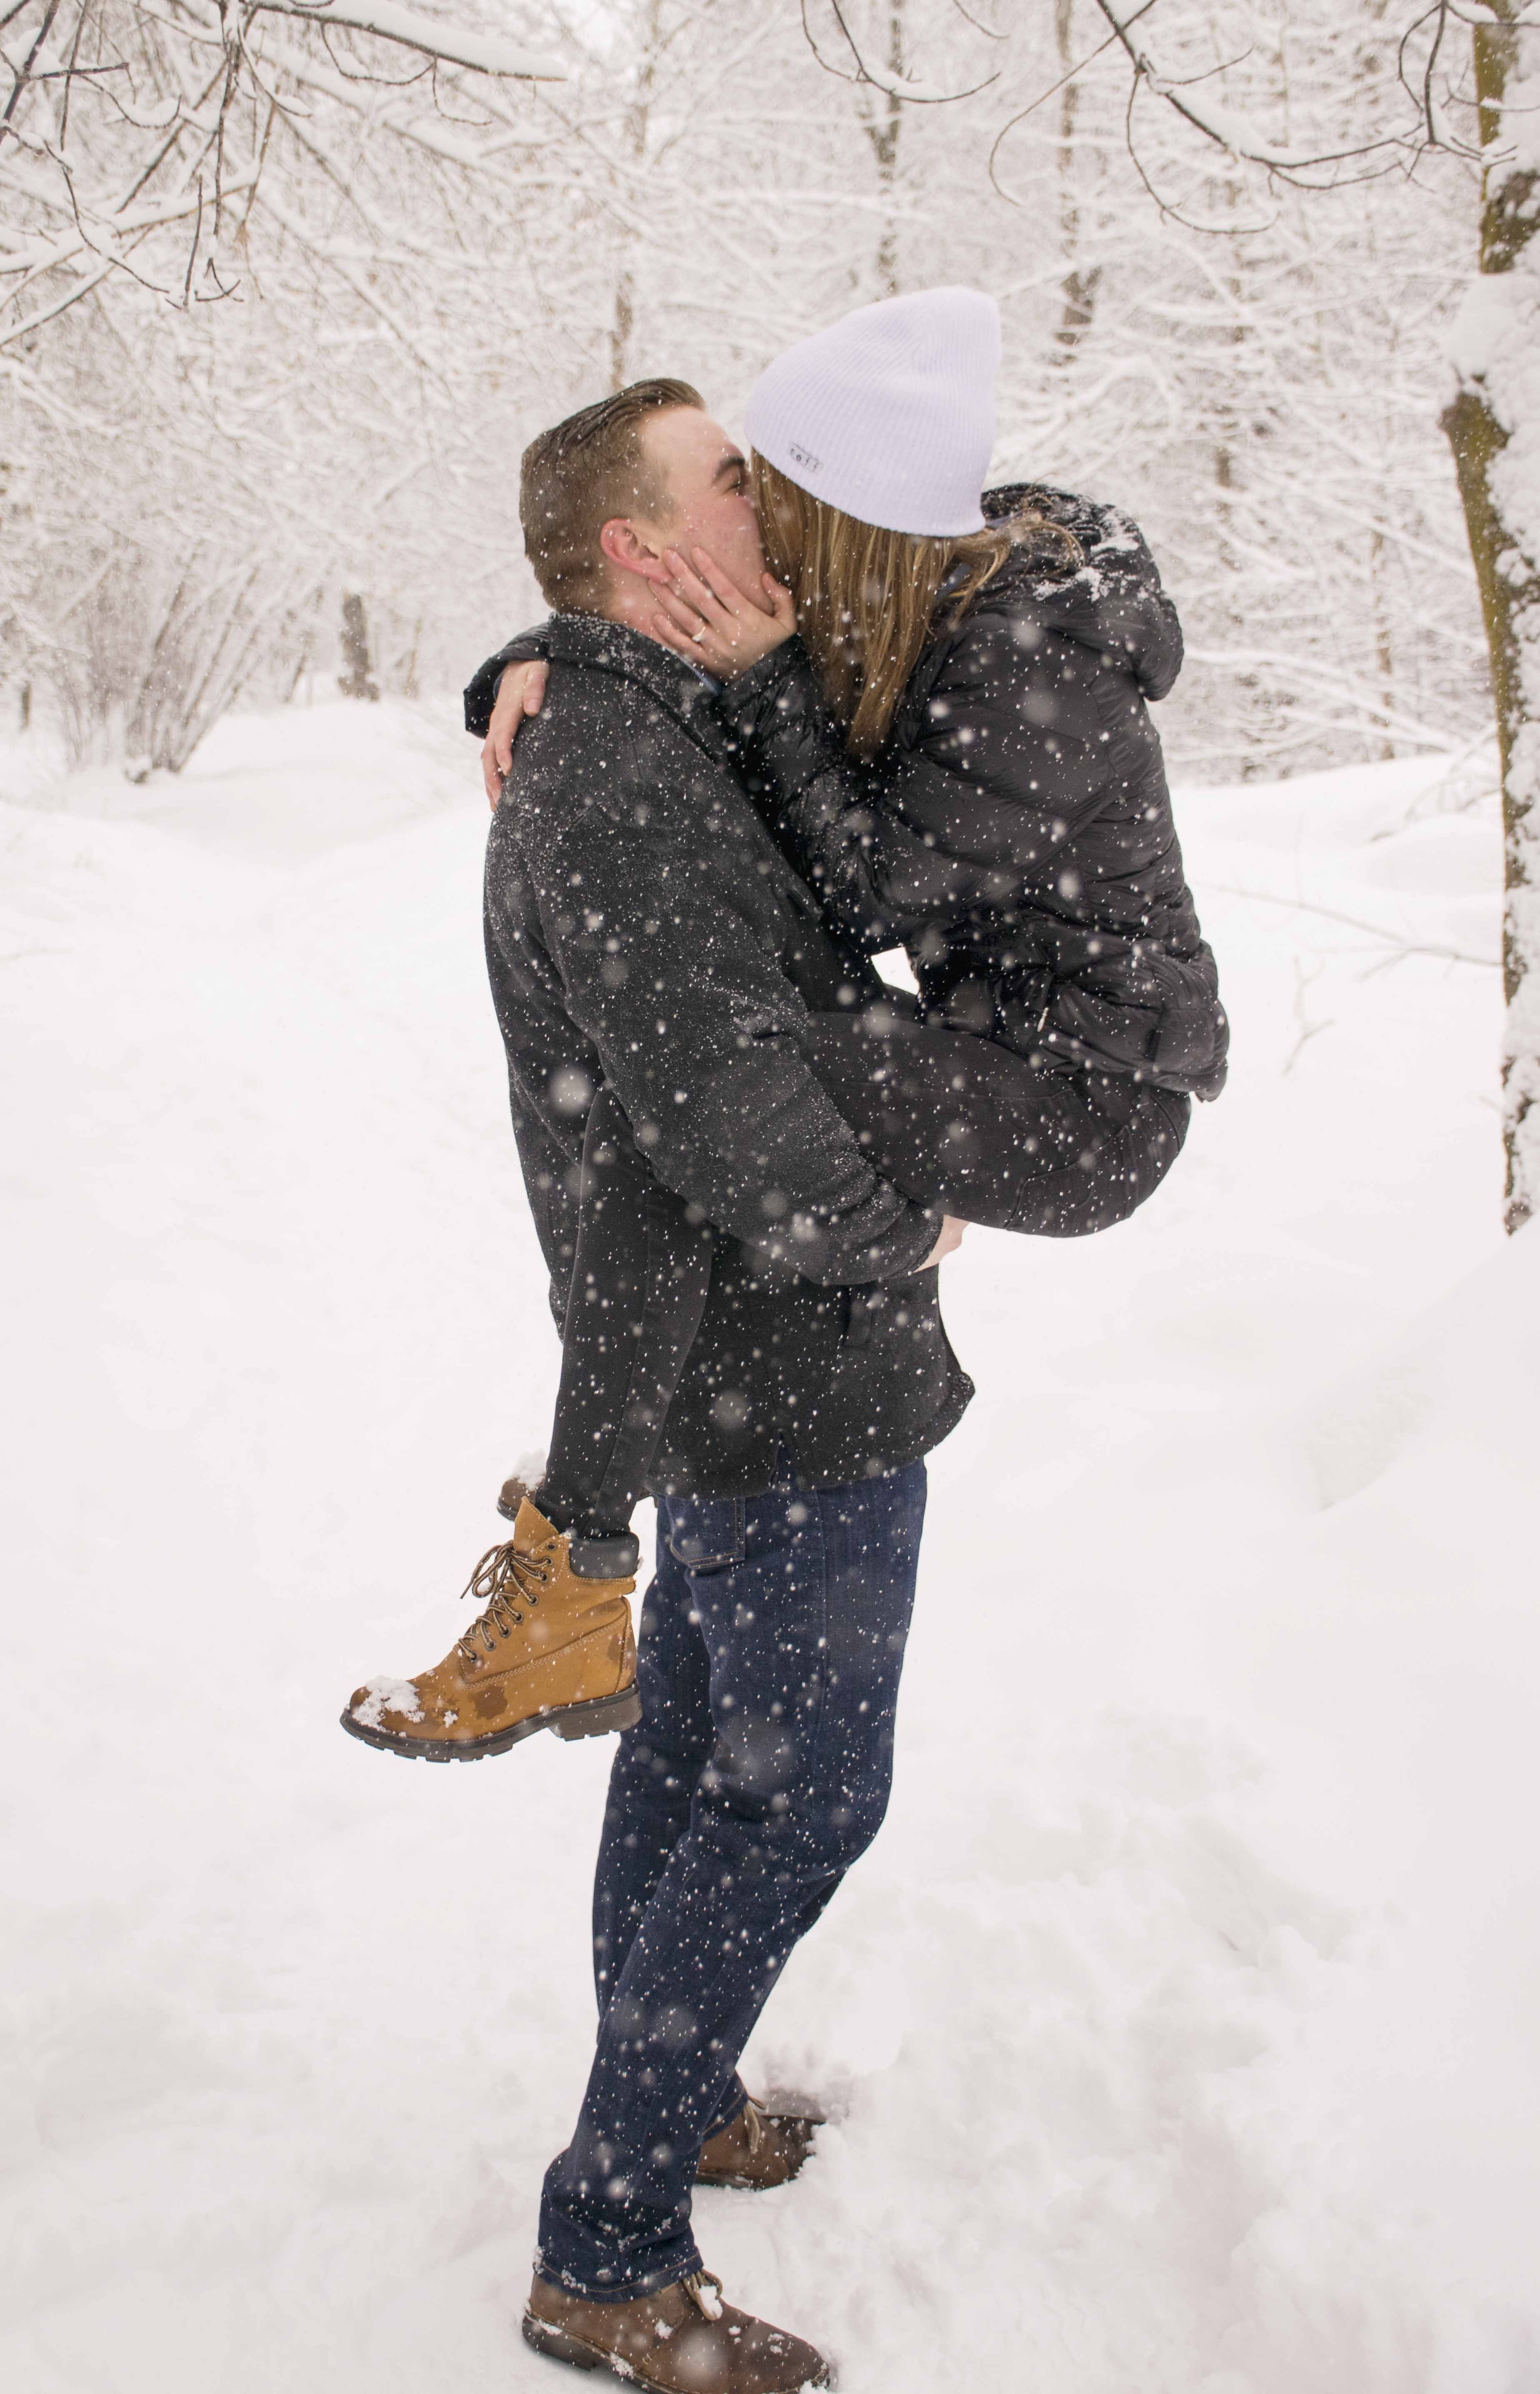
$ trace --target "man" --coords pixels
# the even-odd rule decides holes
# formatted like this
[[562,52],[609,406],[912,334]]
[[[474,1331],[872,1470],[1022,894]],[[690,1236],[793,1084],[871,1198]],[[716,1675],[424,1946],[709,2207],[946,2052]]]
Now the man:
[[[527,726],[490,832],[485,888],[488,963],[508,1057],[516,1136],[560,1316],[569,1299],[584,1131],[596,1099],[620,1105],[659,1182],[690,1201],[715,1232],[705,1312],[665,1421],[655,1472],[660,1536],[635,1674],[642,1717],[622,1739],[613,1774],[595,1888],[594,1946],[601,2017],[594,2064],[573,2139],[547,2172],[526,2337],[553,2356],[687,2394],[782,2394],[829,2376],[814,2348],[722,2305],[689,2231],[695,2176],[763,2186],[792,2177],[808,2146],[805,2124],[765,2119],[744,2096],[735,2063],[787,1957],[880,1824],[890,1783],[894,1715],[924,1506],[923,1454],[955,1426],[972,1392],[945,1338],[936,1302],[937,1219],[877,1177],[803,1054],[811,1015],[880,993],[868,965],[842,947],[754,813],[703,678],[649,634],[664,550],[700,541],[754,588],[764,567],[742,457],[686,385],[636,385],[542,435],[526,454],[520,504],[529,554],[551,604],[551,704]],[[493,1648],[516,1651],[548,1584],[534,1576],[558,1532],[521,1492]],[[467,692],[467,725],[484,732],[501,659]]]

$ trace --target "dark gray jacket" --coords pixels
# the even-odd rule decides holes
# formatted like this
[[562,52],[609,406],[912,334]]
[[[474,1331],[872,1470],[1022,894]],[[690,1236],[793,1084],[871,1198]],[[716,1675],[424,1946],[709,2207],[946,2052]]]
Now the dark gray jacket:
[[559,1320],[565,1311],[572,1256],[576,1178],[589,1099],[601,1080],[615,1089],[661,1181],[694,1204],[722,1233],[705,1319],[665,1429],[655,1485],[678,1492],[743,1494],[768,1485],[782,1444],[814,1484],[834,1485],[912,1461],[950,1431],[972,1393],[940,1324],[935,1274],[918,1272],[940,1223],[878,1177],[811,1072],[804,1046],[810,1017],[881,993],[870,966],[835,932],[749,803],[706,686],[659,643],[593,617],[555,616],[542,643],[552,660],[550,704],[520,731],[513,771],[489,833],[485,888],[487,958],[508,1059],[515,1129]]
[[1067,578],[1025,545],[990,582],[959,624],[939,629],[920,654],[881,756],[868,769],[850,759],[799,640],[788,643],[726,687],[718,704],[768,791],[776,832],[848,940],[870,952],[906,945],[928,1010],[1025,1053],[1116,1070],[1207,1098],[1223,1088],[1229,1035],[1214,964],[1187,888],[1158,739],[1145,703],[1168,691],[1182,661],[1181,628],[1138,528],[1116,511],[1062,493],[1014,486],[985,494],[986,515],[1011,515],[1024,501],[1077,535],[1084,562]]

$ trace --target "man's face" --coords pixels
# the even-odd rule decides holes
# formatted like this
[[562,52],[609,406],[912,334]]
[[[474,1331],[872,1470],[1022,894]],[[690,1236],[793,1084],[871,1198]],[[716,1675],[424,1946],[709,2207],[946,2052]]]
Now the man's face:
[[746,458],[722,428],[699,410],[674,407],[646,422],[641,436],[644,454],[672,505],[657,519],[632,519],[638,533],[659,546],[676,546],[688,558],[694,546],[707,548],[741,588],[758,598],[765,561],[760,530],[751,501]]

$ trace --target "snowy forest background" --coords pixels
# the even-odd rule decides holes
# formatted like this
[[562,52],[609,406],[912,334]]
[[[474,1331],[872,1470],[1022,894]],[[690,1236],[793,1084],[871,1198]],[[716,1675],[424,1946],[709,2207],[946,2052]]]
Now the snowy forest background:
[[[533,431],[598,390],[657,371],[692,377],[729,420],[767,357],[850,305],[944,280],[981,285],[1003,307],[999,467],[1114,496],[1143,521],[1185,616],[1191,660],[1165,730],[1179,770],[1221,779],[1424,749],[1461,756],[1490,728],[1481,625],[1441,409],[1448,395],[1444,338],[1475,262],[1480,175],[1468,103],[1447,150],[1419,142],[1417,80],[1427,58],[1393,0],[1167,0],[1144,25],[1165,72],[1258,125],[1286,151],[1350,153],[1291,180],[1224,153],[1147,89],[1129,115],[1129,61],[1094,0],[961,8],[959,0],[531,0],[442,12],[563,81],[494,79],[358,33],[305,26],[305,7],[22,0],[4,19],[13,72],[44,41],[0,150],[5,208],[3,663],[10,709],[31,703],[59,726],[73,758],[110,754],[179,765],[198,730],[238,696],[281,700],[334,655],[343,594],[363,596],[383,691],[451,685],[531,603],[516,524],[516,458]],[[1446,84],[1469,99],[1468,23],[1449,28]]]
[[701,2244],[734,2299],[817,2341],[855,2394],[1540,2394],[1540,1774],[1534,1429],[1539,1405],[1540,937],[1540,24],[1534,0],[0,0],[0,1251],[7,1257],[0,1431],[8,1707],[0,1773],[0,2381],[22,2394],[402,2394],[555,2384],[517,2335],[542,2170],[568,2133],[593,2044],[586,1885],[610,1750],[537,1738],[489,1771],[398,1772],[335,1728],[348,1689],[442,1650],[503,1472],[546,1435],[558,1361],[477,938],[486,802],[457,700],[467,669],[536,609],[516,527],[516,460],[532,430],[633,375],[687,375],[730,425],[766,358],[852,304],[943,280],[983,284],[1004,311],[998,469],[1077,484],[1138,515],[1183,614],[1189,663],[1160,714],[1185,855],[1234,1027],[1233,1075],[1155,1200],[1104,1237],[1040,1243],[974,1230],[944,1269],[947,1330],[979,1393],[936,1455],[890,1819],[787,1977],[745,2063],[750,2084],[812,2092],[831,2116],[795,2188],[699,2198]]

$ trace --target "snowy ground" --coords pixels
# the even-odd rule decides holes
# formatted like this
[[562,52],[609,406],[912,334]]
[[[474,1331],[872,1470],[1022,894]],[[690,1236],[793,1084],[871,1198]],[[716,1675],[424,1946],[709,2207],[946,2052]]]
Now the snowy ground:
[[[750,2081],[810,2085],[838,2111],[804,2179],[776,2196],[702,2196],[702,2247],[737,2298],[823,2342],[851,2394],[1533,2394],[1540,2386],[1540,1929],[1535,1884],[1540,1232],[1500,1239],[1496,971],[1397,948],[1305,901],[1420,947],[1494,956],[1499,842],[1490,805],[1456,812],[1428,765],[1187,797],[1181,818],[1235,1020],[1237,1071],[1164,1193],[1128,1228],[1079,1247],[972,1234],[946,1276],[949,1325],[980,1396],[935,1466],[890,1823],[786,1979],[749,2061]],[[3,2383],[20,2394],[381,2394],[555,2386],[516,2337],[540,2172],[573,2114],[592,2031],[584,1912],[607,1748],[537,1740],[478,1769],[404,1770],[343,1738],[334,1715],[360,1675],[421,1666],[446,1648],[502,1471],[542,1433],[555,1361],[477,947],[482,811],[472,745],[426,710],[334,705],[222,726],[179,786],[83,776],[59,790],[15,760],[0,824],[10,1497],[6,1793]]]

